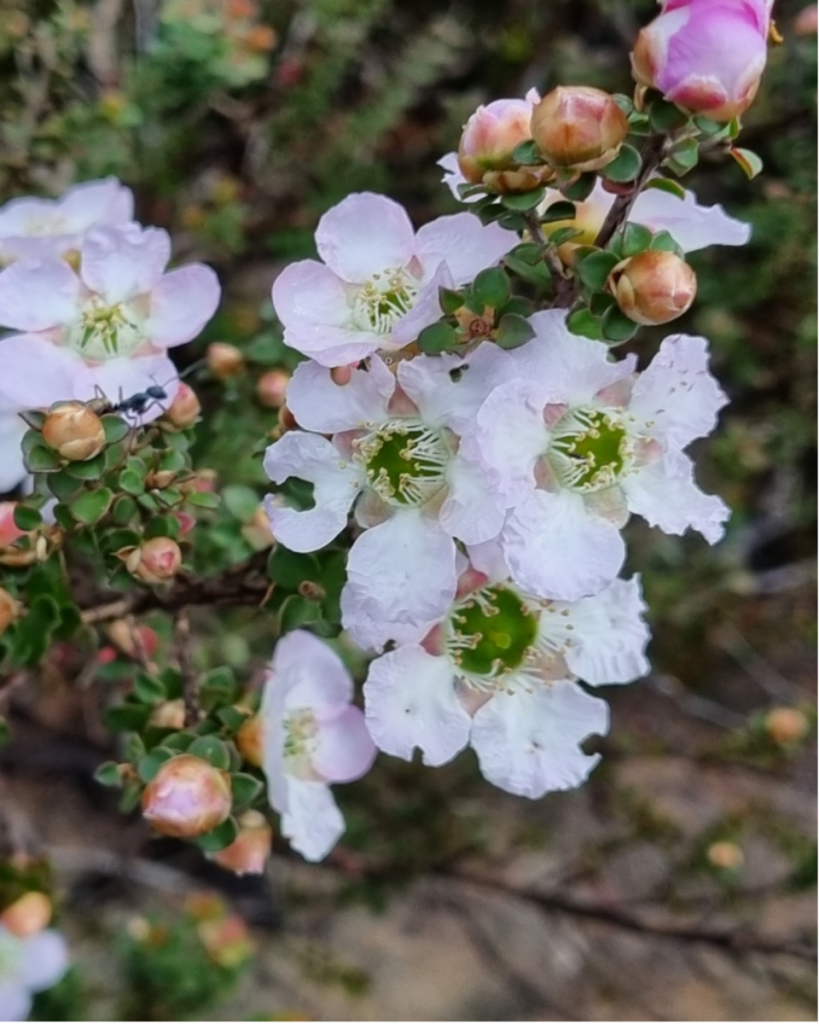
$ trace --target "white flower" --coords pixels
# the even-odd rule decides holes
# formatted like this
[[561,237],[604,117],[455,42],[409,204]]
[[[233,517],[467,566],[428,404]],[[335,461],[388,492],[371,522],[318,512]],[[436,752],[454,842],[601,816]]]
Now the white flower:
[[415,747],[421,748],[425,764],[436,766],[449,761],[469,743],[475,749],[485,778],[508,791],[535,798],[549,791],[579,786],[599,758],[585,754],[578,746],[587,735],[607,732],[608,712],[605,703],[586,694],[574,681],[579,677],[594,685],[629,682],[649,671],[644,651],[649,637],[638,580],[616,580],[598,595],[572,603],[540,600],[513,584],[494,543],[470,549],[474,568],[464,573],[458,597],[422,643],[402,646],[372,661],[364,688],[366,720],[372,737],[382,751],[411,761]]
[[298,366],[288,387],[287,402],[299,425],[317,433],[289,432],[267,449],[264,468],[277,485],[294,476],[314,484],[314,507],[304,512],[282,506],[276,498],[266,502],[274,535],[286,547],[296,551],[313,551],[329,543],[345,528],[353,502],[358,523],[365,530],[352,545],[347,562],[348,580],[342,596],[343,623],[360,646],[380,648],[389,640],[418,639],[452,601],[457,581],[455,537],[468,544],[494,538],[503,523],[503,509],[488,495],[479,468],[457,455],[458,436],[471,422],[485,396],[511,366],[508,354],[485,342],[469,356],[420,357],[399,364],[395,376],[378,356],[371,357],[369,370],[354,369],[349,384],[335,385],[329,370],[311,362]]
[[718,412],[728,400],[708,371],[707,341],[682,334],[667,338],[647,370],[636,376],[634,356],[612,363],[606,345],[570,334],[560,311],[538,312],[530,320],[538,336],[513,354],[520,378],[495,388],[479,410],[473,433],[463,440],[462,450],[478,461],[498,499],[510,510],[499,537],[515,582],[534,594],[570,601],[598,591],[618,575],[626,553],[620,530],[632,512],[668,533],[679,534],[692,527],[713,544],[721,538],[729,510],[719,498],[703,494],[694,484],[692,463],[682,449],[714,428]]
[[282,833],[307,860],[318,861],[327,855],[344,831],[344,820],[329,789],[329,783],[349,782],[364,776],[371,766],[376,752],[360,710],[351,704],[354,683],[337,654],[310,633],[297,629],[278,641],[263,693],[261,712],[264,735],[264,766],[271,806],[282,815]]
[[0,393],[0,493],[10,491],[25,479],[27,472],[24,466],[21,445],[22,439],[27,429],[26,425],[19,415],[22,407],[3,398]]
[[438,218],[415,232],[404,208],[387,197],[371,193],[354,193],[324,214],[318,225],[315,242],[323,262],[308,259],[289,265],[275,280],[272,292],[273,305],[284,326],[284,342],[325,366],[333,367],[359,361],[377,350],[397,350],[415,341],[422,329],[440,319],[439,288],[460,286],[472,281],[479,271],[494,265],[519,242],[516,234],[494,225],[482,226],[475,216],[460,214]]
[[67,945],[61,934],[51,929],[43,930],[24,938],[18,937],[0,924],[0,1021],[17,1022],[27,1020],[31,1008],[33,995],[52,987],[63,977],[69,965]]
[[134,201],[132,191],[125,187],[114,177],[78,184],[56,200],[27,197],[12,200],[0,208],[0,263],[7,263],[17,259],[46,258],[61,258],[71,251],[78,250],[83,237],[90,229],[104,225],[123,224],[132,221]]

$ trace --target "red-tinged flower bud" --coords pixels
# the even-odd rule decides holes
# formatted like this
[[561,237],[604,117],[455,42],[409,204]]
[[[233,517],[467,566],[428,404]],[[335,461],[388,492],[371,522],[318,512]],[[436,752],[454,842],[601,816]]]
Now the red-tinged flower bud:
[[0,914],[0,924],[17,937],[24,938],[35,934],[45,928],[51,920],[52,912],[52,903],[48,896],[41,892],[29,891],[19,898]]
[[11,501],[6,502],[0,502],[0,549],[11,545],[17,540],[25,536],[31,536],[27,532],[19,529],[16,525],[14,519],[14,512],[18,503]]
[[522,166],[514,161],[513,154],[516,147],[532,138],[530,125],[533,107],[539,98],[534,90],[524,99],[501,99],[480,107],[472,114],[464,127],[457,155],[459,168],[465,179],[472,184],[482,184],[499,193],[528,191],[538,187],[554,175],[550,167]]
[[264,407],[276,409],[281,408],[285,402],[286,390],[291,376],[285,371],[278,369],[266,371],[258,380],[256,386],[256,393],[259,401]]
[[185,383],[181,381],[176,395],[172,403],[163,415],[162,420],[181,430],[190,427],[198,420],[201,412],[201,405],[195,391]]
[[765,718],[765,727],[768,734],[774,742],[782,746],[787,746],[797,743],[805,738],[810,728],[808,720],[804,713],[797,708],[787,707],[774,708]]
[[239,830],[237,837],[231,845],[211,855],[211,859],[222,868],[238,875],[263,873],[271,851],[273,831],[263,814],[253,810],[245,812],[238,820]]
[[149,719],[149,725],[159,728],[168,728],[176,730],[184,729],[185,722],[185,706],[182,698],[159,703],[153,710]]
[[43,439],[46,445],[68,461],[87,461],[100,453],[105,446],[105,434],[100,417],[81,402],[69,402],[57,407],[47,415],[42,430]]
[[190,838],[207,833],[225,821],[230,814],[232,803],[230,776],[200,758],[187,754],[180,754],[163,763],[156,775],[146,787],[142,796],[142,812],[145,819],[161,834],[181,838]]
[[181,536],[183,536],[190,532],[195,526],[197,522],[195,516],[183,511],[177,511],[171,514],[176,518],[180,525],[179,531]]
[[236,346],[222,342],[213,342],[207,347],[206,358],[207,365],[213,375],[220,380],[226,380],[238,374],[244,368],[244,358],[241,352]]
[[236,745],[243,758],[250,764],[256,767],[261,767],[263,763],[263,729],[260,715],[256,714],[243,723],[237,732],[235,739]]
[[601,170],[616,157],[628,133],[628,121],[626,115],[612,96],[596,88],[580,86],[556,88],[546,95],[534,109],[531,124],[532,134],[542,155],[554,168],[575,170],[580,172]]
[[607,286],[614,296],[621,310],[628,318],[641,325],[657,325],[666,323],[684,314],[693,303],[697,289],[696,275],[691,267],[673,252],[649,250],[623,261],[614,268]]
[[721,870],[728,871],[735,871],[742,867],[744,860],[743,850],[735,843],[728,841],[719,841],[710,845],[706,852],[706,857],[711,865]]
[[674,0],[666,3],[658,17],[639,33],[632,56],[632,68],[635,79],[642,85],[657,89],[670,101],[692,114],[703,114],[716,121],[727,122],[740,115],[754,100],[767,59],[767,44],[772,3],[768,0],[746,0],[742,2],[718,3],[713,0]]
[[4,633],[9,626],[19,617],[21,610],[21,605],[4,589],[0,586],[0,637]]
[[126,552],[119,552],[120,557],[124,557],[126,567],[130,573],[143,582],[156,585],[170,581],[178,572],[182,563],[182,553],[176,541],[166,537],[157,537],[148,540],[138,547]]
[[794,23],[794,31],[797,36],[816,36],[819,29],[819,5],[815,4],[810,4],[801,10]]

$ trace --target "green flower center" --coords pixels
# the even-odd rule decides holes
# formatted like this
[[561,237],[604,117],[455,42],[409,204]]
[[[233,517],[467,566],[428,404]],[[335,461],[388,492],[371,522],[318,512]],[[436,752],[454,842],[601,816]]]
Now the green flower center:
[[629,454],[628,434],[621,420],[612,414],[599,410],[573,410],[561,419],[555,427],[549,454],[553,466],[564,485],[573,489],[588,492],[611,486],[625,469]]
[[355,327],[381,334],[388,334],[396,321],[411,309],[418,290],[418,281],[403,268],[398,270],[389,269],[373,275],[360,289],[356,295],[353,305],[353,322]]
[[445,467],[449,460],[449,452],[442,435],[419,421],[407,419],[387,422],[376,431],[354,442],[357,458],[364,463],[371,487],[385,502],[399,507],[419,506],[425,503],[445,485]]
[[489,586],[470,594],[455,606],[450,616],[445,644],[448,652],[460,670],[469,680],[478,685],[493,682],[524,667],[537,637],[539,614],[531,609],[517,592],[504,586]]
[[69,341],[72,347],[88,358],[103,360],[129,354],[144,340],[144,333],[136,313],[121,303],[106,305],[98,296],[94,296],[85,303],[79,318],[71,328]]

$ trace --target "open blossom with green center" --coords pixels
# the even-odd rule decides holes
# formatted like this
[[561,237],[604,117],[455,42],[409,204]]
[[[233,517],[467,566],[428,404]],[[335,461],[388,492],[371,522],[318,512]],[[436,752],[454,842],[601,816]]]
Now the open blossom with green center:
[[387,197],[371,193],[353,193],[323,215],[316,231],[316,246],[323,262],[304,260],[290,265],[277,277],[272,290],[273,305],[284,326],[284,342],[325,366],[333,367],[359,361],[378,350],[398,350],[414,342],[424,328],[440,319],[439,288],[466,285],[482,270],[494,265],[519,242],[517,235],[494,224],[483,226],[476,218],[461,214],[437,218],[415,232],[404,208]]
[[[79,272],[57,259],[21,259],[0,273],[0,325],[21,332],[0,340],[0,396],[25,408],[47,407],[57,400],[90,400],[100,391],[115,402],[121,394],[127,397],[157,384],[165,388],[171,401],[177,386],[177,375],[166,349],[194,339],[214,313],[221,293],[215,273],[203,264],[191,264],[165,273],[171,250],[169,236],[164,230],[127,224],[92,229],[81,243]],[[145,418],[161,414],[159,404]]]
[[605,345],[570,334],[560,311],[538,312],[530,320],[538,335],[512,356],[519,378],[501,385],[487,397],[461,449],[482,468],[497,499],[509,510],[499,539],[514,580],[540,597],[572,600],[597,592],[617,576],[626,551],[620,531],[633,512],[669,534],[680,534],[693,527],[712,544],[719,540],[730,511],[719,498],[701,493],[693,480],[693,465],[683,451],[694,439],[710,434],[727,399],[708,370],[707,341],[681,334],[666,339],[651,364],[640,374],[635,373],[636,356],[614,363]]
[[549,791],[571,788],[583,782],[599,758],[585,754],[579,745],[588,735],[608,731],[607,704],[587,694],[574,680],[581,678],[591,685],[630,682],[649,671],[644,652],[649,636],[638,579],[615,581],[599,594],[573,603],[542,600],[527,593],[511,581],[495,542],[470,548],[473,566],[462,575],[458,595],[421,644],[406,644],[372,662],[364,689],[367,727],[380,750],[411,761],[416,746],[422,751],[424,762],[435,767],[450,760],[469,743],[475,749],[484,776],[496,786],[535,799]]
[[454,598],[457,580],[457,540],[476,544],[495,537],[503,524],[503,510],[487,491],[481,470],[458,455],[458,437],[473,421],[475,412],[492,387],[504,378],[512,364],[508,354],[486,342],[467,357],[448,355],[437,358],[422,356],[400,363],[395,374],[375,355],[367,369],[353,370],[350,382],[342,386],[333,382],[330,371],[312,362],[299,365],[288,387],[287,403],[300,426],[316,433],[290,431],[268,448],[264,464],[269,477],[279,485],[294,477],[314,484],[314,507],[302,511],[287,506],[277,496],[266,503],[273,533],[280,543],[294,551],[313,551],[331,542],[346,526],[351,506],[362,532],[351,546],[347,565],[348,581],[342,594],[343,625],[361,646],[380,649],[388,641],[418,640]]
[[294,630],[278,641],[263,693],[261,712],[264,749],[263,764],[271,806],[282,815],[281,832],[307,860],[322,860],[344,832],[344,819],[330,791],[329,783],[350,782],[366,774],[377,754],[360,710],[352,704],[353,680],[337,654],[323,642],[304,630]]
[[68,950],[62,935],[51,929],[42,930],[25,937],[19,937],[0,924],[0,1021],[23,1021],[28,1019],[34,994],[53,987],[64,975],[69,965]]

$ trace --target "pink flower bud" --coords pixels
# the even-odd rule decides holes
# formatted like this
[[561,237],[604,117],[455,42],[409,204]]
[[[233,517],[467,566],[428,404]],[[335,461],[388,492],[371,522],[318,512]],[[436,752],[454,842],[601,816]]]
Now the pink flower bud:
[[52,912],[52,903],[48,896],[41,892],[29,891],[20,897],[0,914],[0,924],[13,934],[19,938],[24,938],[35,934],[45,928],[51,920]]
[[208,367],[213,375],[218,379],[224,381],[236,375],[244,368],[244,358],[241,352],[236,346],[222,342],[213,342],[208,347],[206,353],[206,359]]
[[131,574],[145,583],[158,584],[167,582],[175,576],[181,567],[182,554],[178,544],[170,538],[164,537],[152,538],[126,553],[120,552],[120,557],[124,557],[126,567]]
[[226,772],[217,769],[202,759],[188,754],[180,754],[163,763],[156,775],[146,787],[142,797],[142,815],[160,834],[182,838],[190,838],[207,833],[226,820],[230,813],[232,805],[230,778]]
[[20,604],[4,589],[0,586],[0,637],[4,633],[9,626],[18,618],[21,610]]
[[19,539],[27,535],[26,531],[20,530],[16,525],[14,521],[14,512],[18,502],[9,501],[7,502],[0,502],[0,548],[9,546]]
[[239,830],[237,837],[231,845],[213,854],[210,858],[221,867],[237,874],[262,874],[270,854],[273,834],[270,825],[261,813],[251,810],[242,815],[238,822]]
[[531,139],[531,118],[534,104],[540,97],[533,91],[524,99],[501,99],[480,107],[471,115],[464,128],[459,145],[458,164],[468,183],[485,185],[499,192],[527,191],[537,187],[554,176],[550,168],[533,166],[522,167],[513,160],[513,152],[518,145]]
[[259,401],[264,407],[278,409],[283,405],[290,376],[286,371],[278,369],[266,371],[258,380],[256,386],[256,393]]
[[696,276],[692,268],[673,252],[648,250],[622,262],[615,267],[609,279],[608,286],[622,312],[636,323],[643,325],[663,324],[675,319],[687,311],[693,303],[697,288]]
[[632,56],[633,73],[638,82],[661,91],[666,98],[689,113],[705,115],[718,122],[727,122],[744,112],[755,97],[767,59],[767,46],[772,0],[667,0],[660,15],[639,33]]
[[797,743],[806,737],[810,727],[808,720],[804,713],[797,708],[789,707],[781,707],[771,710],[767,715],[764,722],[767,733],[774,742],[782,746],[787,746]]
[[807,36],[816,35],[819,28],[819,5],[815,4],[810,4],[801,10],[794,23],[794,31],[797,36]]
[[105,433],[99,416],[80,402],[68,402],[57,407],[47,415],[42,430],[43,439],[46,445],[68,461],[86,461],[94,457],[102,451],[105,445]]
[[257,713],[243,723],[237,732],[235,739],[236,745],[243,758],[250,764],[256,767],[261,767],[263,763],[263,740],[261,718]]
[[181,382],[174,400],[163,416],[163,420],[180,429],[185,429],[197,421],[201,412],[201,405],[197,396],[193,389],[185,383]]
[[555,168],[565,168],[583,172],[602,169],[616,157],[628,133],[628,122],[625,114],[611,95],[596,88],[580,86],[556,88],[546,95],[534,109],[531,124],[532,134],[543,157]]

